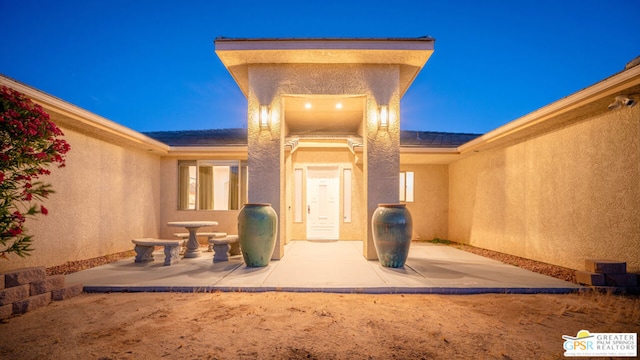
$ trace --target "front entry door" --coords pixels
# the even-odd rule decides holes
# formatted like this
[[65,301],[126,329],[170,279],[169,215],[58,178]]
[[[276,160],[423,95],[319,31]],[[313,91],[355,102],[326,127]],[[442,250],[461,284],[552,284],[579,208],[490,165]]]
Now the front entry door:
[[307,173],[307,238],[318,240],[335,240],[339,239],[339,171],[338,167],[309,167]]

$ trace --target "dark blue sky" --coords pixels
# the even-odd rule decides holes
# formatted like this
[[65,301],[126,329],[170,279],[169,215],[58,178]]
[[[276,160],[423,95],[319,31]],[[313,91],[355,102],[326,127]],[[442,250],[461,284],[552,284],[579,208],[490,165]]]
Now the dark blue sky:
[[62,1],[0,0],[0,73],[8,76],[138,131],[243,127],[246,122],[246,100],[215,54],[213,40],[217,37],[415,37],[430,35],[436,39],[435,52],[404,97],[401,104],[401,128],[417,130],[484,133],[623,70],[625,64],[640,54],[639,30],[640,0],[432,1],[252,1],[68,0]]

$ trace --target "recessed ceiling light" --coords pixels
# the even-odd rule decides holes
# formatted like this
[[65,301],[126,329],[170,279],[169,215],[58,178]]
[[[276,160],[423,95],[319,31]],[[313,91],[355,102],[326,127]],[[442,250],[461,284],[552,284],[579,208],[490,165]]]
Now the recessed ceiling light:
[[310,109],[312,106],[312,104],[310,103],[305,103],[305,107],[306,109]]
[[334,106],[338,109],[342,109],[343,106],[342,103],[338,103]]

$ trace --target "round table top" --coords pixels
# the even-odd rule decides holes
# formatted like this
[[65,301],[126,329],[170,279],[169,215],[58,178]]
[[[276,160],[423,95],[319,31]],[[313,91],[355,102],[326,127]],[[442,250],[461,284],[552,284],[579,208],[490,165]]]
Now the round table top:
[[171,222],[168,222],[167,225],[169,226],[176,227],[195,228],[211,226],[215,226],[218,225],[218,221],[175,221]]

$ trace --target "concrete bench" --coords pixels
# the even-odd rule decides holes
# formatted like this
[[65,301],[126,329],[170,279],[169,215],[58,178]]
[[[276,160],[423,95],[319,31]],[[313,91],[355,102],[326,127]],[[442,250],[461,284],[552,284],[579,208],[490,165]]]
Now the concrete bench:
[[140,239],[133,239],[132,241],[135,245],[134,250],[136,253],[135,262],[149,262],[154,261],[153,253],[156,246],[163,246],[164,248],[165,259],[164,264],[165,266],[170,265],[180,260],[179,254],[180,248],[185,242],[185,240],[167,240],[148,238],[144,238]]
[[[216,238],[221,238],[227,236],[227,233],[223,232],[198,232],[197,231],[196,236],[205,236],[210,240]],[[189,233],[174,233],[174,236],[184,239],[188,239],[189,235]],[[212,245],[210,243],[207,250],[209,252],[213,251]]]
[[208,240],[209,244],[212,245],[214,253],[213,262],[228,261],[230,254],[231,244],[238,244],[238,235],[229,235],[222,238],[212,238]]

